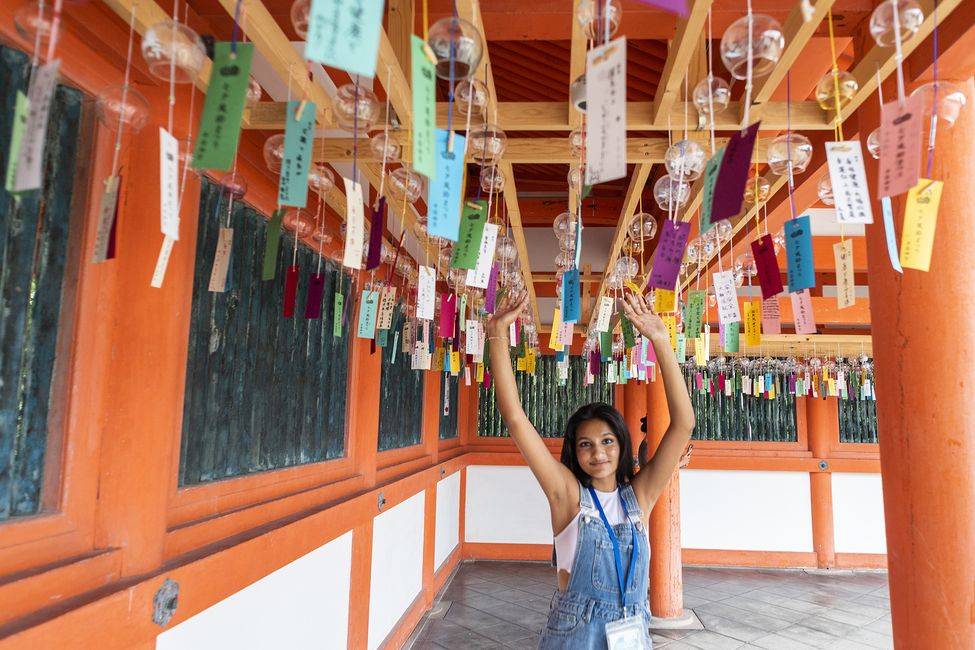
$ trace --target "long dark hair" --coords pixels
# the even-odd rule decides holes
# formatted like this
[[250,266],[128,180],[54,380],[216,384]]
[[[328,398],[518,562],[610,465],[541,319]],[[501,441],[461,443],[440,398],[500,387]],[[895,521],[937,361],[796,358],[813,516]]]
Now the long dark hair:
[[632,457],[632,445],[630,435],[624,419],[618,410],[606,403],[596,402],[580,407],[568,420],[561,453],[561,461],[585,487],[590,487],[592,478],[579,466],[576,455],[576,440],[578,427],[583,423],[590,420],[600,420],[606,422],[620,446],[620,454],[616,474],[617,483],[621,485],[628,484],[634,476]]

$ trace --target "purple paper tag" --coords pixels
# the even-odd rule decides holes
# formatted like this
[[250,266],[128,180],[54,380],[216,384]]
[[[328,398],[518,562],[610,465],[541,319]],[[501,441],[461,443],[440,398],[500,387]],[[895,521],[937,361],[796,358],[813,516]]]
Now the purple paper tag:
[[661,233],[648,286],[673,291],[676,283],[687,240],[691,226],[691,222],[682,222],[664,221],[661,226]]
[[738,215],[741,211],[748,174],[760,121],[748,126],[744,133],[737,131],[730,137],[723,156],[713,195],[713,205],[710,218],[712,223]]
[[596,351],[592,350],[590,353],[590,374],[597,377],[600,373],[601,368],[600,365],[600,358]]
[[766,234],[758,240],[751,243],[754,258],[756,265],[763,298],[767,299],[776,296],[784,290],[781,280],[781,275],[777,260],[771,235]]
[[654,6],[669,12],[685,17],[688,15],[688,4],[687,0],[637,0],[640,2],[647,5]]
[[382,239],[385,222],[385,197],[381,197],[377,208],[373,209],[371,213],[369,243],[366,266],[366,270],[372,270],[378,267],[381,261]]
[[488,313],[494,313],[496,307],[497,285],[497,280],[499,272],[499,266],[495,263],[492,267],[490,272],[488,284],[486,291],[486,304],[485,308]]
[[308,287],[304,317],[307,319],[316,319],[320,317],[322,308],[322,300],[325,278],[325,273],[312,273],[310,279]]
[[455,294],[441,294],[441,303],[439,327],[439,333],[440,337],[445,339],[452,338],[454,334],[455,313],[456,299]]
[[286,276],[285,283],[285,292],[283,308],[283,317],[294,317],[295,306],[299,275],[299,266],[289,266]]

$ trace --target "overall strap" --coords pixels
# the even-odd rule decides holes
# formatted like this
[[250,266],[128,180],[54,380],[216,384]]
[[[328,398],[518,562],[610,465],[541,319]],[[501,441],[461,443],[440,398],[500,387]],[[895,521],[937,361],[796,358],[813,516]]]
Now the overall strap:
[[596,511],[596,506],[588,489],[580,482],[579,483],[580,498],[579,501],[580,512],[583,514],[594,514]]
[[630,521],[635,525],[642,526],[643,514],[631,483],[621,486],[620,490],[626,506],[626,513]]

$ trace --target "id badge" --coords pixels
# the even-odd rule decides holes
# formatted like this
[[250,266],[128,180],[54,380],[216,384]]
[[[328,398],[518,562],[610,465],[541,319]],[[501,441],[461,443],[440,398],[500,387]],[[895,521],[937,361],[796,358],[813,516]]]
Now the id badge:
[[646,640],[648,635],[643,616],[637,615],[609,623],[605,626],[608,650],[652,650]]

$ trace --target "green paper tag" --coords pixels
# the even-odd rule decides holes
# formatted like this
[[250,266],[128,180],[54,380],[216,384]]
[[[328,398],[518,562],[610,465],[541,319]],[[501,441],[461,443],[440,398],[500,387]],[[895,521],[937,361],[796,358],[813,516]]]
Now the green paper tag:
[[678,363],[684,363],[686,360],[686,335],[682,333],[677,334],[676,356]]
[[688,293],[688,301],[684,308],[684,319],[686,336],[693,339],[698,337],[701,331],[703,318],[704,307],[704,303],[706,292],[701,290],[690,290]]
[[467,297],[466,293],[461,296],[459,311],[459,330],[462,332],[466,330],[466,315]]
[[5,188],[8,193],[16,195],[13,188],[18,160],[29,111],[29,99],[23,92],[17,91],[16,98],[13,125],[8,156],[8,162],[5,180]]
[[626,384],[628,380],[627,378],[626,365],[624,360],[620,360],[619,362],[618,383],[622,384]]
[[433,64],[428,60],[424,52],[425,41],[414,34],[411,38],[412,47],[411,52],[413,108],[413,168],[431,180],[434,179],[436,166],[435,156],[436,100],[436,78]]
[[359,304],[358,324],[357,333],[357,338],[373,339],[375,335],[375,330],[376,326],[380,293],[379,291],[363,291]]
[[[288,101],[284,153],[280,171],[278,204],[296,207],[306,207],[308,192],[308,174],[310,166],[315,123],[316,105],[311,102],[306,102],[302,110],[300,101]],[[299,108],[302,113],[298,116]]]
[[199,169],[230,170],[236,155],[243,111],[245,105],[254,48],[253,42],[238,42],[235,57],[231,52],[231,42],[219,42],[214,44],[214,60],[197,137],[194,147],[192,161],[193,167]]
[[584,184],[580,198],[583,199],[587,198],[591,193],[592,189],[591,185]]
[[601,361],[607,361],[611,359],[612,355],[612,331],[607,331],[605,332],[600,332],[600,351]]
[[700,231],[702,234],[708,231],[713,225],[710,220],[714,191],[724,152],[724,148],[717,150],[708,162],[705,169],[704,176],[703,196],[701,208],[701,224]]
[[333,337],[342,337],[342,324],[344,304],[344,297],[341,292],[337,292],[334,297],[333,332]]
[[462,203],[462,213],[458,240],[454,246],[450,264],[450,268],[466,269],[471,270],[476,267],[480,250],[484,227],[487,219],[486,204],[484,200],[471,201],[467,200]]
[[628,349],[632,348],[636,343],[634,332],[632,325],[622,312],[619,313],[624,340],[624,347]]
[[387,329],[377,329],[375,338],[377,347],[385,347],[387,343],[389,330]]
[[736,321],[725,325],[724,330],[725,343],[724,348],[725,352],[734,353],[739,352],[739,343],[740,323]]
[[275,279],[277,259],[281,234],[281,227],[286,210],[283,208],[279,208],[273,214],[267,226],[265,247],[263,261],[262,280],[270,280]]

